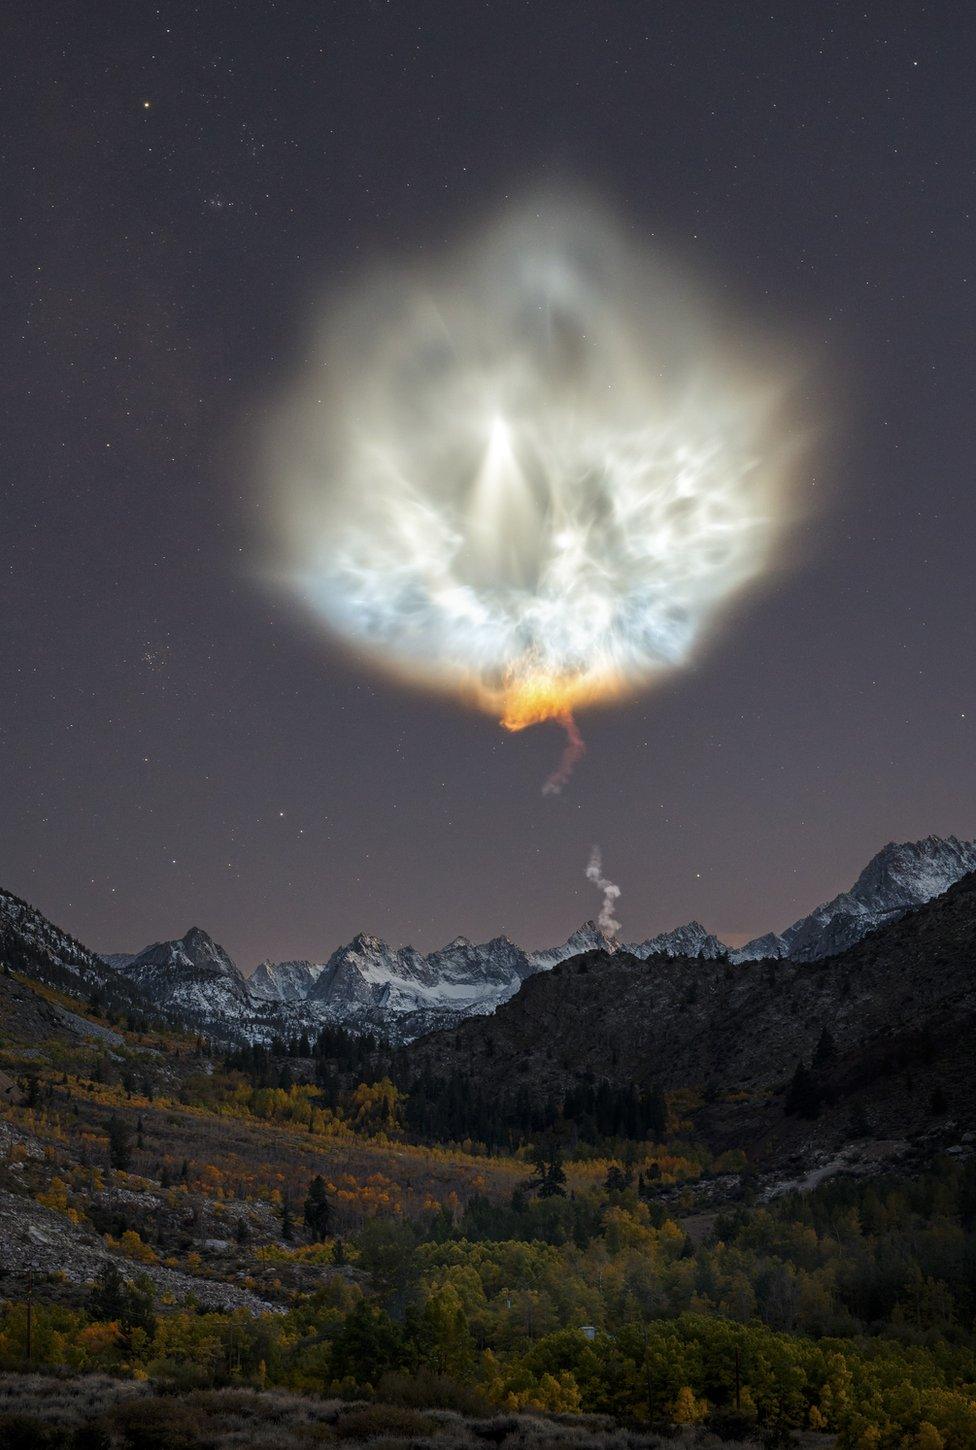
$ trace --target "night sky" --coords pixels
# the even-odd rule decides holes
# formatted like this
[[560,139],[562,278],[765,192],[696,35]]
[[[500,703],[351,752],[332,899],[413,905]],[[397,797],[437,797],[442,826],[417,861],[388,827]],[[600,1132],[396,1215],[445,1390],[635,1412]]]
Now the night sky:
[[[0,678],[0,881],[97,949],[127,951],[202,925],[248,969],[262,956],[319,958],[361,930],[424,948],[505,931],[529,947],[560,941],[600,903],[583,873],[594,842],[616,883],[625,940],[697,918],[729,940],[780,927],[845,886],[886,840],[976,831],[974,376],[976,265],[973,126],[976,18],[968,5],[848,4],[427,3],[213,4],[16,6],[1,49],[12,104],[5,130]],[[301,363],[320,296],[355,282],[365,262],[439,248],[498,199],[530,186],[581,183],[605,196],[635,238],[661,241],[757,326],[800,338],[823,433],[805,471],[830,503],[788,542],[782,573],[743,599],[697,661],[637,701],[581,715],[589,752],[562,797],[539,795],[562,743],[554,724],[508,736],[488,717],[387,681],[344,653],[266,581],[266,525],[254,473],[263,418]]]

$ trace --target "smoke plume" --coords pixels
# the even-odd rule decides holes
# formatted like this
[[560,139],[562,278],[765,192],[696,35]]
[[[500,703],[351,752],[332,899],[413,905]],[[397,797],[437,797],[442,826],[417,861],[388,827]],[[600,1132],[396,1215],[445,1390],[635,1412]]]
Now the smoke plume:
[[598,919],[598,925],[605,934],[611,935],[620,929],[620,924],[613,915],[615,904],[621,893],[620,887],[603,876],[602,855],[599,846],[593,846],[585,875],[603,894],[603,901]]
[[545,782],[541,790],[544,795],[558,795],[569,781],[575,767],[586,751],[586,746],[571,711],[567,711],[558,718],[565,731],[567,739],[558,765]]

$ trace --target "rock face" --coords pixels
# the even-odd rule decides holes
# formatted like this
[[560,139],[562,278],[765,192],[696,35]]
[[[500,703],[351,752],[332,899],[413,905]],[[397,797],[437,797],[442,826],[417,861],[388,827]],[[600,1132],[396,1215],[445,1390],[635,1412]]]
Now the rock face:
[[138,1006],[138,995],[126,980],[107,960],[83,945],[49,920],[36,908],[8,892],[0,889],[0,962],[56,987],[61,987],[74,994],[100,995],[108,1005]]
[[730,950],[730,959],[735,963],[752,960],[773,960],[780,959],[789,955],[788,945],[784,937],[774,932],[770,932],[753,939],[740,948]]
[[600,950],[612,953],[619,949],[619,943],[615,937],[607,934],[592,920],[588,920],[569,937],[567,941],[560,946],[534,952],[530,959],[532,971],[548,971],[561,962],[588,951]]
[[643,942],[626,946],[624,950],[642,960],[657,955],[698,959],[717,960],[726,958],[729,954],[729,948],[706,930],[698,921],[692,921],[686,925]]
[[380,1028],[403,1040],[435,1026],[451,1026],[465,1017],[490,1012],[516,992],[532,968],[525,953],[503,936],[477,946],[461,936],[427,957],[410,947],[393,948],[374,937],[362,934],[330,956],[309,995],[307,1003],[325,1018],[361,1028]]
[[111,967],[117,971],[123,971],[134,959],[137,953],[101,953],[102,960],[108,963]]
[[252,997],[268,1002],[283,1004],[303,1001],[308,997],[324,968],[324,964],[304,960],[276,962],[266,960],[259,965],[247,980],[247,988]]
[[226,952],[203,930],[194,926],[180,939],[153,944],[133,958],[124,969],[126,977],[155,1005],[178,1014],[192,1024],[209,1027],[213,1024],[241,1025],[252,1015],[254,1004],[239,970]]
[[732,953],[732,961],[754,960],[763,957],[789,957],[797,961],[813,961],[842,952],[881,925],[945,892],[955,881],[976,868],[976,841],[960,842],[957,838],[930,836],[920,841],[886,845],[867,865],[853,886],[780,933],[760,937]]

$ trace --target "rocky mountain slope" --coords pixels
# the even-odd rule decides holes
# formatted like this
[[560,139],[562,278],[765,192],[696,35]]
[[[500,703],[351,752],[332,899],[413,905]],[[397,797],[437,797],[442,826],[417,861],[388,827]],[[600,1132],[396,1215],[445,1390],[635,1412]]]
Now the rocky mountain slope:
[[68,982],[171,1013],[209,1035],[230,1040],[270,1041],[312,1031],[329,1022],[376,1033],[402,1044],[438,1028],[451,1029],[466,1018],[490,1014],[516,994],[529,979],[583,953],[595,951],[640,960],[747,961],[777,959],[810,962],[842,952],[878,928],[943,891],[968,870],[976,869],[976,843],[931,837],[915,843],[889,844],[870,862],[853,886],[782,932],[768,933],[733,952],[695,920],[670,932],[624,946],[589,920],[560,945],[531,953],[502,936],[476,945],[462,936],[426,956],[411,947],[395,947],[364,933],[322,961],[264,961],[247,980],[228,954],[198,927],[171,941],[156,943],[140,952],[99,955],[80,945],[31,907],[6,893],[0,893],[0,947],[54,984]]
[[242,1023],[253,1014],[254,1004],[240,971],[226,952],[199,928],[193,927],[180,939],[153,944],[137,955],[122,969],[126,978],[136,985],[143,994],[159,1006],[183,1015],[187,1020],[204,1024],[211,1022]]
[[247,980],[247,987],[252,997],[275,1003],[292,1003],[303,1001],[308,997],[324,968],[324,964],[303,960],[275,962],[267,960],[261,962]]
[[879,1129],[898,1137],[911,1125],[922,1132],[932,1094],[938,1089],[956,1105],[956,1120],[976,1124],[976,1095],[969,1063],[976,1013],[976,872],[956,883],[947,893],[890,923],[837,956],[812,962],[693,960],[659,954],[642,959],[625,950],[589,952],[534,976],[495,1014],[425,1038],[407,1050],[408,1073],[453,1082],[456,1093],[490,1081],[494,1095],[526,1093],[535,1101],[558,1100],[584,1083],[692,1093],[712,1134],[747,1143],[784,1121],[782,1094],[800,1062],[810,1066],[819,1053],[817,1087],[831,1131],[850,1120],[852,1101],[866,1092]]
[[692,921],[686,925],[643,942],[627,945],[624,950],[642,960],[657,955],[712,960],[725,959],[729,954],[729,948],[706,930],[698,921]]
[[361,935],[332,954],[309,994],[308,1006],[330,1019],[359,1028],[391,1029],[401,1040],[437,1026],[449,1026],[468,1016],[489,1012],[513,995],[533,969],[525,953],[503,936],[477,946],[461,936],[427,957],[410,947],[392,948],[373,936]]
[[917,842],[888,843],[866,866],[853,886],[779,933],[766,933],[731,954],[734,961],[786,956],[798,961],[812,961],[843,951],[875,929],[899,915],[939,895],[966,873],[976,870],[976,841],[961,842],[955,837],[930,836]]
[[138,991],[104,959],[48,920],[37,908],[0,888],[0,963],[75,995],[100,997],[107,1005],[126,1007],[142,1005]]

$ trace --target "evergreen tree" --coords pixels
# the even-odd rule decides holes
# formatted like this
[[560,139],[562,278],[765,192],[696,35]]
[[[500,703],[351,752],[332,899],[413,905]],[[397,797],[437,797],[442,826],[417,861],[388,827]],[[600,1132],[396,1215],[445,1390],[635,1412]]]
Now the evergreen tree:
[[605,1179],[605,1189],[608,1194],[623,1192],[628,1186],[627,1174],[616,1164],[611,1164]]
[[540,1145],[535,1151],[533,1157],[536,1168],[536,1175],[528,1186],[537,1193],[539,1198],[564,1197],[566,1177],[559,1148],[554,1145],[547,1150]]
[[117,1321],[126,1332],[138,1328],[151,1335],[155,1330],[155,1316],[153,1312],[153,1290],[151,1282],[143,1277],[133,1282],[126,1281],[118,1268],[112,1261],[107,1261],[96,1276],[89,1298],[88,1308],[93,1320]]
[[304,1205],[304,1223],[314,1241],[320,1242],[328,1236],[331,1219],[331,1207],[326,1192],[325,1184],[321,1175],[316,1175],[310,1184]]
[[814,1073],[800,1060],[786,1093],[785,1108],[786,1114],[813,1120],[819,1116],[822,1100],[821,1090]]
[[111,1167],[118,1170],[126,1170],[130,1167],[132,1155],[132,1127],[122,1119],[113,1116],[108,1122],[109,1156]]
[[827,1066],[836,1056],[836,1045],[829,1028],[825,1026],[822,1031],[815,1050],[812,1064],[814,1069],[821,1069]]

